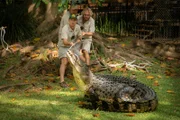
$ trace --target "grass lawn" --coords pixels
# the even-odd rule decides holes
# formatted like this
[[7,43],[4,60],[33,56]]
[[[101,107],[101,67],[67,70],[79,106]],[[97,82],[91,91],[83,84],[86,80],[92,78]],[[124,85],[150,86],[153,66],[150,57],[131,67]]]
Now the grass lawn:
[[[43,86],[39,85],[39,87],[28,92],[23,90],[17,89],[13,89],[9,91],[0,91],[0,120],[180,120],[180,92],[178,92],[180,88],[179,68],[176,68],[175,60],[171,62],[165,61],[167,62],[161,62],[156,60],[152,66],[148,68],[149,72],[148,73],[141,71],[131,72],[133,71],[128,71],[124,73],[117,71],[112,74],[117,75],[130,76],[132,73],[135,74],[138,80],[153,88],[156,92],[159,100],[159,104],[157,109],[153,112],[141,113],[130,113],[132,114],[125,113],[111,112],[95,110],[86,109],[79,106],[83,100],[83,92],[80,91],[74,81],[66,78],[66,81],[70,84],[70,88],[61,88],[58,84],[58,79],[54,80],[56,82],[40,81],[39,82],[51,87]],[[22,80],[10,80],[4,79],[0,75],[0,85],[11,84],[15,83],[22,82]],[[27,82],[34,81],[29,78]],[[2,74],[3,69],[0,69]]]

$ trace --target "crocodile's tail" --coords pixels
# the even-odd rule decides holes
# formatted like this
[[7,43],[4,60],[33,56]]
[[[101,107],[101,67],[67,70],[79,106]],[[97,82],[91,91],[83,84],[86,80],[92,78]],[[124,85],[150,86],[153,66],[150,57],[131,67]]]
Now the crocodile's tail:
[[117,99],[111,99],[107,100],[107,99],[105,100],[100,98],[100,99],[97,97],[93,95],[87,96],[85,94],[86,100],[90,102],[90,104],[83,104],[82,107],[86,107],[86,109],[88,105],[88,108],[96,109],[100,110],[116,112],[147,112],[156,110],[158,104],[158,100],[156,96],[154,99],[145,101],[143,102],[128,102],[124,101],[122,102]]
[[116,112],[146,112],[153,111],[157,108],[158,100],[156,99],[152,99],[154,100],[147,101],[143,103],[144,102],[138,102],[134,103],[130,102],[124,102],[120,103],[117,101],[102,101],[104,100],[94,101],[90,100],[91,104],[91,106],[89,106],[90,108],[102,110]]

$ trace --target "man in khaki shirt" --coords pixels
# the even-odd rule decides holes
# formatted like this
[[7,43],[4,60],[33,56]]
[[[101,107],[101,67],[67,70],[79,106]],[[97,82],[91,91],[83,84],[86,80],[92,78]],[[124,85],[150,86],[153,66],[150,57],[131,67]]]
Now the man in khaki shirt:
[[81,27],[82,33],[82,49],[83,55],[85,59],[86,64],[89,65],[90,65],[90,58],[89,54],[92,42],[92,36],[95,31],[95,22],[93,18],[92,17],[93,13],[91,9],[89,8],[84,8],[80,16],[78,16],[78,23]]
[[[58,35],[58,39],[61,39],[61,35],[62,29],[67,23],[68,25],[69,19],[70,14],[77,14],[78,12],[78,6],[76,5],[72,6],[69,6],[71,7],[67,10],[69,11],[65,11],[61,19],[59,31]],[[58,44],[59,44],[59,43],[58,42]]]
[[[69,48],[75,44],[76,43],[81,41],[81,31],[80,27],[77,23],[77,16],[75,14],[71,14],[68,21],[69,21],[69,24],[66,24],[62,29],[61,39],[59,39],[58,45],[59,51],[58,49],[58,54],[61,62],[60,67],[60,86],[66,88],[64,87],[68,87],[68,86],[64,80],[64,76],[66,68],[68,63],[68,59],[66,55],[67,52]],[[71,49],[78,54],[78,53],[80,49],[80,46],[75,46]]]

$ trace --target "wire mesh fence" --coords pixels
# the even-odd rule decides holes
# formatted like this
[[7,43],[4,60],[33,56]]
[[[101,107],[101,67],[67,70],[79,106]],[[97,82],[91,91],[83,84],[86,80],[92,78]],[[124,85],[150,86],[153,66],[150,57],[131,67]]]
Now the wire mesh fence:
[[170,40],[179,39],[180,37],[180,0],[153,0],[150,2],[144,2],[144,4],[138,4],[133,2],[129,3],[130,2],[123,3],[113,2],[109,3],[105,3],[101,6],[97,7],[98,6],[91,6],[90,4],[91,9],[95,12],[96,30],[99,32],[113,36],[123,36],[132,35],[142,39],[157,39]]

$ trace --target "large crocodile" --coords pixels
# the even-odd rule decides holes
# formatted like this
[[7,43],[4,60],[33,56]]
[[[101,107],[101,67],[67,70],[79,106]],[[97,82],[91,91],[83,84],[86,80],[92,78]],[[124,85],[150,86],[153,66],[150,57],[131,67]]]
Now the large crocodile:
[[67,56],[73,69],[73,73],[74,79],[77,84],[81,90],[85,92],[85,96],[89,99],[92,104],[93,108],[97,108],[103,110],[113,111],[126,112],[141,112],[154,111],[156,108],[158,104],[158,100],[155,91],[151,88],[141,83],[136,80],[134,80],[127,78],[119,76],[109,75],[93,74],[86,64],[85,65],[70,49],[67,53]]

